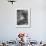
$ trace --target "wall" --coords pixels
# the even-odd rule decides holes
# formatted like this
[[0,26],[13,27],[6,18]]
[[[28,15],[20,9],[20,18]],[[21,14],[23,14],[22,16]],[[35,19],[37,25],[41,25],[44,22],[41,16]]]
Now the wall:
[[[45,4],[46,1],[44,0],[17,0],[16,4],[15,2],[13,6],[11,3],[7,2],[7,0],[0,0],[0,40],[12,40],[10,39],[14,40],[17,36],[18,32],[24,31],[25,32],[30,34],[32,39],[35,40],[39,41],[42,40],[46,40],[45,34],[46,36],[46,30],[45,32],[46,28],[46,20],[45,22],[46,18],[46,5],[45,7],[46,3]],[[16,28],[16,24],[15,26],[16,22],[16,17],[15,12],[16,8],[31,8],[31,17],[32,21],[31,24],[31,28]]]

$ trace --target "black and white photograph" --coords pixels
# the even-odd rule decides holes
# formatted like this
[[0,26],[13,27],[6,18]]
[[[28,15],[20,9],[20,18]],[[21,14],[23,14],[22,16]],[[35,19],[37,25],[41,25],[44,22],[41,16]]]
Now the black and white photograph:
[[22,9],[17,9],[16,12],[16,16],[17,14],[16,18],[17,16],[16,21],[17,19],[16,23],[17,27],[29,27],[30,25],[30,19],[31,15],[30,14],[30,10],[26,8]]

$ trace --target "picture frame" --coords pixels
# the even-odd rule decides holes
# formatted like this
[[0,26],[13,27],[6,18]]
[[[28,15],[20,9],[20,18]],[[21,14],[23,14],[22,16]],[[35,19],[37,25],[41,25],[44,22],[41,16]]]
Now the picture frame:
[[31,26],[31,9],[29,8],[17,8],[16,11],[16,28],[30,28]]

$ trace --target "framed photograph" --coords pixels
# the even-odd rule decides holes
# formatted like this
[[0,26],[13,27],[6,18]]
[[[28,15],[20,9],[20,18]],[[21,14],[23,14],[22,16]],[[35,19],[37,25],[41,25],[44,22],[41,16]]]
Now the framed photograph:
[[16,9],[16,27],[19,27],[21,28],[24,27],[22,28],[26,27],[24,28],[29,27],[31,26],[31,12],[29,8],[20,8]]

